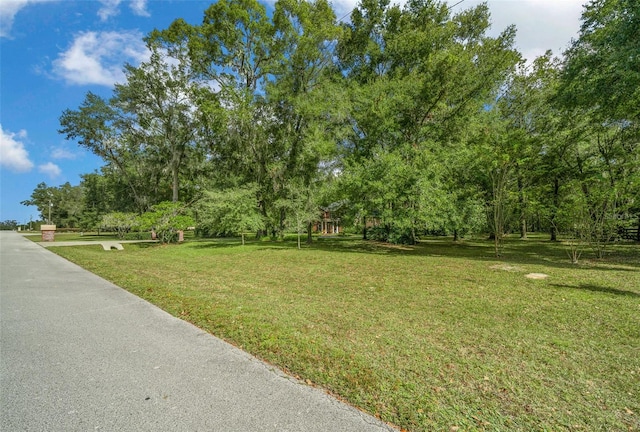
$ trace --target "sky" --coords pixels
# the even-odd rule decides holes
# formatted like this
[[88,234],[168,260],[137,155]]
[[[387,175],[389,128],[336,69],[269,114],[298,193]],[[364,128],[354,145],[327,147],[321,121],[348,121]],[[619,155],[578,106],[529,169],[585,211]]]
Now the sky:
[[[166,29],[177,17],[198,25],[210,1],[194,0],[0,0],[0,221],[15,220],[20,224],[39,219],[36,207],[23,206],[20,202],[29,199],[36,186],[43,181],[49,186],[59,186],[67,182],[73,185],[80,184],[80,175],[97,171],[103,164],[100,159],[58,133],[60,116],[65,109],[77,110],[89,91],[106,98],[111,96],[114,83],[123,81],[122,67],[126,62],[135,65],[149,58],[141,38],[154,29]],[[493,21],[490,35],[494,36],[513,23],[517,26],[516,48],[530,61],[550,49],[558,55],[567,48],[572,38],[577,37],[582,9],[582,0],[487,0]],[[337,17],[347,20],[349,13],[357,4],[357,0],[332,0]],[[453,9],[454,12],[480,4],[480,0],[464,0]],[[460,0],[450,0],[449,4],[455,5]],[[272,5],[275,0],[268,0],[265,4]]]

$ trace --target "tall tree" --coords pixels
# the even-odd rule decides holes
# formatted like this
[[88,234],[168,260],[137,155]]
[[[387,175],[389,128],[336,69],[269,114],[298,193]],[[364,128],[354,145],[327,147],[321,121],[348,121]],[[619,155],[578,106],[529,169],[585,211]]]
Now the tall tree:
[[[207,8],[201,25],[193,26],[177,19],[167,30],[153,32],[150,38],[159,42],[169,50],[186,50],[194,74],[211,82],[222,107],[222,123],[212,158],[226,175],[216,187],[228,188],[243,184],[256,184],[256,201],[271,231],[281,231],[285,218],[284,207],[274,204],[286,198],[289,182],[302,179],[301,183],[309,186],[323,160],[331,159],[335,147],[334,130],[339,114],[334,101],[339,99],[339,87],[332,81],[333,51],[339,32],[334,13],[326,0],[311,2],[296,0],[281,0],[277,2],[272,17],[268,15],[264,6],[254,0],[222,0]],[[333,93],[337,98],[326,97]]]
[[[404,7],[392,6],[385,0],[364,0],[352,14],[351,24],[345,24],[345,34],[338,51],[343,70],[350,80],[353,107],[351,121],[352,133],[344,148],[351,160],[348,166],[368,166],[368,159],[380,159],[382,153],[392,153],[411,175],[410,185],[404,185],[403,189],[414,191],[376,211],[394,214],[401,220],[407,209],[411,209],[410,224],[402,223],[408,231],[404,235],[415,239],[416,228],[438,229],[445,221],[438,217],[448,206],[444,175],[447,171],[438,167],[456,144],[456,137],[467,127],[470,117],[475,115],[494,99],[497,91],[519,56],[512,49],[514,29],[509,28],[495,39],[485,35],[489,25],[489,13],[485,4],[452,16],[446,4],[430,0],[409,1]],[[449,196],[452,204],[456,198]]]
[[[315,202],[318,198],[312,196],[318,191],[314,182],[319,181],[320,165],[328,165],[336,156],[336,149],[348,105],[340,101],[346,101],[338,72],[333,62],[335,46],[341,32],[333,10],[326,0],[311,2],[300,0],[280,0],[276,4],[273,20],[277,33],[281,39],[284,58],[274,70],[274,78],[266,86],[267,103],[274,120],[268,135],[279,150],[278,163],[273,165],[274,171],[279,173],[276,195],[281,213],[281,223],[289,218],[284,213],[293,212],[300,216],[301,202]],[[308,240],[310,236],[311,223],[307,220]],[[289,204],[283,205],[288,200]]]
[[640,58],[637,54],[640,43],[640,5],[637,0],[591,0],[584,8],[579,36],[565,54],[566,58],[563,79],[563,88],[561,94],[566,104],[596,109],[602,119],[640,121]]
[[[595,223],[598,219],[596,208],[606,208],[610,213],[607,218],[615,218],[628,211],[635,212],[640,226],[640,205],[635,188],[640,176],[640,148],[639,144],[640,111],[640,59],[637,54],[640,41],[640,4],[634,0],[593,0],[586,5],[582,17],[582,24],[579,36],[565,54],[566,58],[558,98],[561,106],[569,112],[581,110],[587,113],[590,119],[589,140],[581,145],[586,151],[576,153],[575,165],[581,180],[581,188]],[[605,196],[611,201],[606,205],[599,201]],[[608,190],[606,194],[596,193],[600,190]]]
[[512,155],[517,198],[517,207],[520,235],[524,239],[527,235],[528,222],[531,217],[530,199],[535,185],[555,180],[553,175],[560,175],[556,169],[561,166],[561,160],[547,158],[553,154],[552,148],[561,145],[558,124],[562,113],[550,103],[555,95],[560,68],[558,59],[554,58],[550,51],[534,60],[532,64],[521,63],[515,71],[509,76],[495,105],[501,116],[506,122],[505,134],[507,134],[510,145],[504,149]]
[[[220,132],[217,136],[216,148],[211,150],[212,158],[226,175],[221,180],[221,187],[233,187],[237,181],[257,184],[256,197],[263,215],[266,216],[273,201],[271,190],[274,171],[271,166],[277,155],[267,132],[272,117],[266,105],[264,96],[265,86],[275,66],[282,58],[282,42],[278,37],[263,5],[254,0],[221,0],[205,9],[202,25],[191,25],[180,19],[173,22],[166,30],[152,32],[150,39],[162,44],[171,52],[177,49],[186,51],[193,74],[203,81],[209,82],[224,109],[220,114]],[[227,182],[232,177],[234,182]]]
[[172,201],[178,201],[180,190],[180,172],[187,158],[198,158],[197,135],[199,120],[196,101],[198,86],[191,80],[188,61],[173,61],[156,46],[150,44],[151,52],[150,60],[137,67],[125,66],[126,84],[116,84],[112,104],[122,111],[125,122],[126,131],[136,143],[144,148],[144,154],[160,167],[165,167],[169,170],[171,177]]
[[73,186],[68,182],[58,187],[50,187],[43,182],[38,184],[32,193],[30,199],[22,201],[21,204],[29,206],[36,206],[40,214],[40,219],[56,225],[60,227],[67,227],[74,228],[80,223],[84,209],[84,189],[80,186]]
[[126,82],[115,86],[112,98],[107,101],[89,92],[79,110],[65,110],[61,117],[61,132],[69,139],[78,139],[78,143],[100,156],[126,180],[131,195],[139,212],[145,211],[154,203],[165,199],[161,184],[168,184],[174,201],[178,201],[180,188],[180,173],[187,158],[202,159],[204,156],[196,144],[199,119],[196,101],[198,86],[190,78],[189,65],[185,62],[174,62],[155,45],[150,45],[151,59],[137,67],[129,65],[125,67]]

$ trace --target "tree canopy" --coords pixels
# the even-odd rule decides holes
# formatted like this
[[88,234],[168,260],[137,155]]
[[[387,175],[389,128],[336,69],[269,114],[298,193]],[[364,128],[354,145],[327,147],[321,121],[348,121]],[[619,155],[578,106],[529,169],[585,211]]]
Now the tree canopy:
[[89,92],[80,107],[62,112],[60,132],[103,158],[105,164],[99,172],[86,175],[77,190],[69,184],[56,189],[40,184],[27,204],[37,205],[44,219],[49,213],[48,199],[66,202],[50,207],[57,222],[72,225],[92,225],[111,212],[145,213],[164,201],[183,202],[210,233],[243,233],[250,230],[279,237],[285,230],[310,231],[322,208],[341,202],[343,219],[353,229],[378,240],[414,243],[424,234],[451,234],[456,239],[469,233],[488,233],[496,242],[496,254],[500,253],[500,238],[513,231],[525,238],[529,229],[549,231],[552,239],[575,234],[575,226],[591,222],[589,244],[615,238],[623,227],[638,226],[640,171],[638,114],[640,74],[637,52],[640,9],[632,0],[593,0],[585,6],[579,36],[559,58],[550,52],[528,63],[514,48],[515,27],[507,27],[495,37],[487,35],[492,21],[485,3],[454,14],[446,3],[434,0],[413,0],[400,7],[385,0],[362,0],[344,23],[338,21],[328,1],[278,0],[270,10],[255,0],[220,0],[204,10],[201,24],[190,24],[181,19],[145,37],[152,56],[139,66],[125,65],[126,82],[116,85],[109,100]]

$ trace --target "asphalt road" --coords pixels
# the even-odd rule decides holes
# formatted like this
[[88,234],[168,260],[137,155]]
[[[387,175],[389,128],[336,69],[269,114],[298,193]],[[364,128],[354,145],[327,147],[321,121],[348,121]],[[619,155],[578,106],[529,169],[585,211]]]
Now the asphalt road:
[[13,232],[0,232],[0,431],[21,431],[190,431],[393,431],[389,426],[335,399],[318,389],[305,385],[271,366],[183,321],[173,317],[145,301],[59,257],[51,252]]

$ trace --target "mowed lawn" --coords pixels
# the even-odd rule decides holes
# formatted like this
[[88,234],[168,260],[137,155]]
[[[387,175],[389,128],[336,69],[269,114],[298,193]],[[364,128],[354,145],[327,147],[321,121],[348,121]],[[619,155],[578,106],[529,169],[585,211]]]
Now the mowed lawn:
[[[415,431],[517,430],[640,431],[640,244],[618,245],[605,260],[591,260],[587,250],[581,265],[571,265],[563,247],[541,239],[507,241],[504,259],[492,258],[492,243],[479,240],[454,243],[449,239],[431,239],[410,247],[385,245],[351,238],[321,239],[299,251],[294,242],[256,242],[242,246],[236,241],[189,241],[180,245],[125,245],[125,250],[105,252],[100,246],[60,247],[52,250],[164,309],[317,386],[322,387],[354,405],[406,430]],[[547,279],[527,279],[528,273],[545,273]]]

